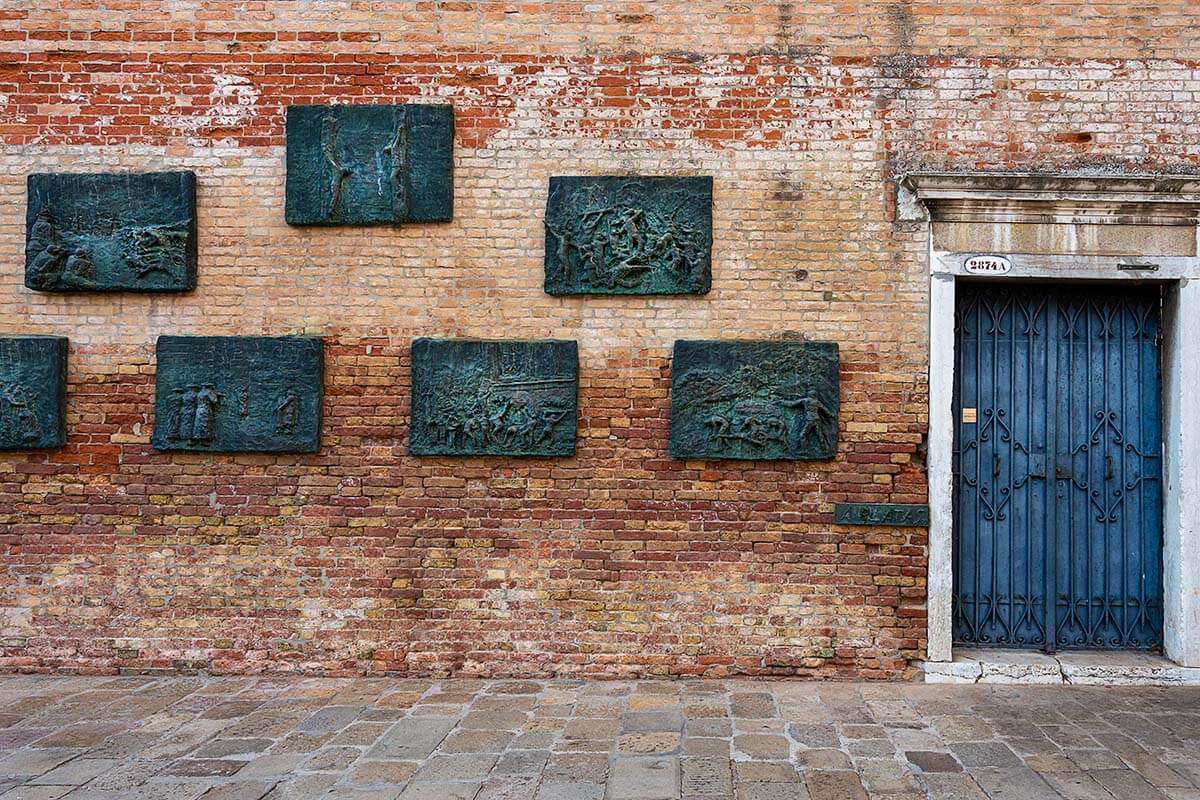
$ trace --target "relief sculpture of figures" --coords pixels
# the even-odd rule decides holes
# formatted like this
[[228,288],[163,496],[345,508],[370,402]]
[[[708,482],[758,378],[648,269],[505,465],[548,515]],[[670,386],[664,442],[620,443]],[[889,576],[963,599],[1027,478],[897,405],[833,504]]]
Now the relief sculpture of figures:
[[321,131],[321,149],[329,184],[329,204],[324,216],[329,219],[341,219],[343,192],[346,182],[354,172],[341,163],[337,154],[338,134],[338,120],[331,109],[323,115]]
[[290,106],[287,111],[286,132],[287,139],[285,209],[286,222],[297,225],[360,225],[447,221],[452,218],[453,109],[448,105],[383,105]]
[[41,434],[41,425],[37,413],[38,391],[20,383],[0,381],[0,441],[29,445],[37,441]]
[[67,341],[64,337],[44,336],[0,336],[0,449],[25,449],[59,447],[65,442],[64,424]]
[[769,460],[830,459],[837,453],[839,396],[838,347],[832,342],[748,341],[676,341],[672,363],[670,451],[674,457]]
[[192,384],[171,390],[172,398],[172,405],[167,424],[168,437],[178,442],[204,443],[212,440],[214,434],[215,412],[224,395],[216,390],[212,384]]
[[573,455],[576,437],[578,360],[575,341],[493,341],[418,339],[412,344],[413,406],[410,448],[413,455]]
[[552,177],[545,216],[545,292],[555,295],[590,294],[705,294],[711,287],[712,212],[712,179],[708,177]]
[[26,224],[26,287],[36,290],[54,292],[89,291],[174,292],[193,290],[196,279],[195,175],[190,172],[167,172],[163,173],[35,174],[28,177],[28,204]]
[[322,394],[323,349],[321,339],[310,337],[219,337],[163,336],[158,339],[154,446],[161,450],[199,450],[215,452],[315,452],[319,447]]
[[293,389],[289,388],[284,391],[283,395],[276,404],[274,410],[276,422],[276,432],[282,434],[290,434],[294,432],[298,419],[300,404],[299,396]]

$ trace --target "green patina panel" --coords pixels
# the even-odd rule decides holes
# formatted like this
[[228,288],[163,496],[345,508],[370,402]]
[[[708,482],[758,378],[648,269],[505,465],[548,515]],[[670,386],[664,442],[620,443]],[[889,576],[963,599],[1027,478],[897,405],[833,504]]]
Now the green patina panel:
[[771,460],[829,459],[835,457],[838,434],[839,390],[838,344],[828,342],[733,341],[680,341],[675,342],[672,369],[670,452],[676,458]]
[[839,503],[835,505],[834,523],[846,525],[875,525],[909,527],[927,527],[929,523],[929,506],[913,504],[864,503]]
[[0,340],[0,449],[26,449],[59,447],[65,443],[64,414],[68,341],[65,337],[45,336],[2,336]]
[[451,105],[382,105],[292,106],[287,109],[286,132],[286,222],[297,225],[363,225],[447,221],[452,218],[454,117]]
[[711,287],[712,214],[712,179],[708,177],[551,177],[545,220],[545,292],[554,295],[597,294],[628,295],[705,294]]
[[152,442],[156,449],[220,452],[316,452],[320,445],[323,380],[323,342],[316,337],[160,336],[157,342],[155,421]]
[[552,456],[573,455],[576,443],[578,366],[577,342],[556,340],[520,341],[495,341],[420,338],[412,345],[412,417],[410,449],[414,455],[465,455]]
[[194,172],[181,171],[152,173],[34,174],[28,176],[27,193],[25,286],[34,290],[55,292],[90,291],[179,292],[195,288],[197,255],[196,210],[196,182]]

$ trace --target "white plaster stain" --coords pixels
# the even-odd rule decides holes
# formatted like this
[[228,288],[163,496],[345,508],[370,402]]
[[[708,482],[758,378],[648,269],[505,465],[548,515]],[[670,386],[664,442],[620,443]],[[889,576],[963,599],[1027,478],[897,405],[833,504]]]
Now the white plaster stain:
[[0,609],[0,635],[7,636],[22,636],[27,635],[35,631],[32,621],[32,608],[10,608]]
[[[0,110],[5,110],[11,101],[10,95],[0,94]],[[16,123],[24,123],[28,122],[28,117],[25,115],[14,115],[7,120]]]
[[214,87],[209,97],[215,101],[210,112],[214,125],[229,126],[241,124],[248,120],[260,96],[260,92],[247,77],[240,75],[213,73]]
[[347,628],[347,621],[356,621],[367,619],[371,611],[381,607],[375,598],[357,598],[349,601],[349,605],[337,605],[325,600],[318,599],[306,601],[299,608],[301,615],[299,628],[303,633],[314,636],[323,631]]
[[154,123],[186,133],[194,133],[211,127],[235,127],[248,123],[262,92],[245,76],[223,73],[211,70],[207,73],[212,76],[213,86],[209,93],[210,105],[200,113],[193,114],[179,113],[157,116],[151,119]]

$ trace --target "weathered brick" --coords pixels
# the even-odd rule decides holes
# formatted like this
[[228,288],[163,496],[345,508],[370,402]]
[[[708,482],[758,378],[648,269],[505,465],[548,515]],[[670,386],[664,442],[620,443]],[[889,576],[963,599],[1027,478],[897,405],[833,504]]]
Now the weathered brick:
[[[25,174],[37,171],[189,168],[199,176],[199,288],[179,297],[48,296],[25,291],[16,272],[0,283],[0,311],[13,330],[71,336],[67,447],[53,452],[3,454],[0,466],[0,666],[38,671],[197,670],[631,676],[756,674],[884,678],[902,676],[924,648],[925,532],[832,526],[833,502],[924,502],[927,288],[924,227],[896,220],[891,190],[898,175],[913,168],[1197,172],[1200,162],[1192,131],[1200,94],[1199,32],[1190,0],[1167,0],[1145,15],[1126,2],[1040,5],[1000,0],[968,18],[941,4],[689,3],[618,12],[605,4],[523,4],[511,15],[477,2],[339,4],[339,14],[314,13],[307,5],[148,0],[108,3],[49,0],[4,18],[0,50],[0,259],[22,263]],[[455,220],[448,225],[306,231],[283,224],[283,119],[287,104],[431,100],[456,107]],[[714,176],[713,291],[705,297],[556,300],[542,293],[542,213],[550,174],[705,174]],[[680,337],[830,339],[841,347],[839,456],[831,462],[678,461],[667,455],[671,344]],[[407,455],[409,340],[420,335],[576,339],[580,342],[579,444],[571,459],[414,459]],[[327,347],[323,450],[303,456],[169,454],[152,450],[153,340],[159,334],[321,334]]]

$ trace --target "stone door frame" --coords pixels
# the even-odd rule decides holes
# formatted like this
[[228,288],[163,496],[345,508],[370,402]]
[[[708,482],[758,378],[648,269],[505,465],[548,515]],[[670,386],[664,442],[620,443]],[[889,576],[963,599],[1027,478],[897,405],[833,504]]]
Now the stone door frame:
[[1001,255],[1012,263],[1009,273],[988,275],[993,280],[1088,281],[1154,281],[1165,286],[1162,353],[1164,628],[1164,655],[1181,666],[1200,667],[1200,388],[1200,183],[1200,176],[1074,176],[998,173],[920,173],[907,175],[897,183],[897,213],[900,220],[927,221],[929,277],[929,421],[927,473],[930,511],[927,578],[928,661],[952,661],[953,420],[952,400],[955,377],[955,287],[958,280],[969,275],[965,261],[975,255]]

